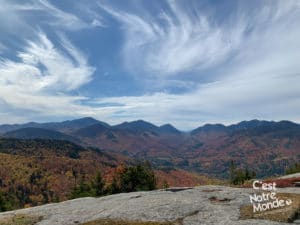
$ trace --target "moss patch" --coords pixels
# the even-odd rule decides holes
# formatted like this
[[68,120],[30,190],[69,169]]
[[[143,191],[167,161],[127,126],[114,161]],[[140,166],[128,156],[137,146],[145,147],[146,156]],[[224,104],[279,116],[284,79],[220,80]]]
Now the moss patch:
[[0,225],[33,225],[37,223],[42,220],[42,217],[37,216],[21,215],[14,215],[16,216],[9,217],[2,220],[0,220]]
[[246,205],[241,207],[240,210],[240,218],[243,219],[265,219],[280,222],[293,222],[293,221],[297,216],[300,212],[300,194],[282,193],[277,193],[277,198],[285,200],[289,199],[293,200],[291,205],[280,208],[269,210],[262,212],[257,212],[253,213],[253,206],[251,205]]

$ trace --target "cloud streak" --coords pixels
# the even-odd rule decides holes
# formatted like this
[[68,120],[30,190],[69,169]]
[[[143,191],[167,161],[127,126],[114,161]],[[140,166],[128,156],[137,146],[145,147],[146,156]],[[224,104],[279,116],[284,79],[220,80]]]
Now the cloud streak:
[[[100,103],[110,102],[124,105],[115,107],[115,118],[132,119],[139,117],[160,123],[164,121],[172,122],[182,127],[191,128],[197,126],[197,123],[216,122],[230,123],[252,118],[281,120],[287,118],[300,122],[299,114],[300,110],[299,102],[300,96],[300,66],[298,62],[300,49],[300,4],[296,1],[275,1],[271,3],[267,1],[261,1],[253,8],[241,4],[235,11],[225,17],[222,23],[216,21],[216,15],[196,7],[196,13],[192,13],[190,8],[183,6],[177,1],[168,1],[169,10],[161,10],[159,20],[153,15],[143,15],[136,12],[125,12],[120,9],[104,6],[100,6],[121,24],[125,40],[122,52],[126,68],[145,77],[156,77],[158,84],[166,82],[172,77],[180,81],[194,81],[195,85],[185,93],[178,95],[165,92],[155,93],[137,97],[127,97],[100,99]],[[198,77],[207,77],[206,82]]]
[[32,87],[32,91],[53,90],[73,90],[84,84],[89,82],[95,69],[89,66],[84,56],[65,38],[62,42],[63,46],[66,51],[71,57],[69,57],[60,50],[54,47],[52,43],[44,33],[38,33],[38,42],[28,41],[24,51],[18,53],[18,57],[21,61],[14,61],[6,59],[2,59],[0,63],[1,83],[3,85],[10,86],[17,89],[27,89],[29,85]]
[[177,1],[168,1],[168,10],[161,10],[158,15],[145,16],[133,13],[126,12],[106,6],[100,5],[103,9],[119,21],[122,25],[125,37],[125,42],[123,50],[123,56],[125,65],[133,72],[145,72],[152,74],[156,74],[159,76],[166,76],[177,75],[178,73],[199,71],[199,70],[218,65],[224,61],[231,53],[239,47],[244,34],[245,26],[241,23],[237,23],[234,28],[229,25],[225,26],[221,26],[210,20],[209,17],[199,10],[195,13],[185,7]]
[[[0,0],[1,6],[0,12],[1,12],[0,19],[1,17],[0,25],[6,32],[10,32],[14,33],[16,28],[31,32],[35,30],[35,26],[39,27],[47,25],[60,30],[65,31],[76,31],[84,29],[99,27],[103,27],[104,25],[102,22],[100,17],[89,8],[89,4],[82,4],[82,2],[76,2],[74,5],[84,11],[89,12],[80,15],[76,15],[75,13],[66,11],[61,9],[53,4],[47,0],[42,0],[34,1],[30,0],[24,3],[20,4],[13,1],[8,1]],[[35,16],[38,17],[38,21],[31,19]],[[13,29],[10,28],[13,26]]]
[[85,107],[80,106],[79,102],[85,99],[84,97],[72,96],[67,95],[68,92],[74,90],[91,81],[95,69],[89,65],[85,56],[64,37],[61,41],[64,51],[55,48],[53,44],[44,33],[38,32],[36,41],[27,41],[27,44],[22,51],[17,54],[18,60],[0,59],[0,99],[7,104],[13,107],[37,111],[41,113],[54,115],[56,114],[70,114],[69,110],[82,113]]
[[[11,111],[17,121],[38,117],[45,118],[60,117],[91,116],[113,123],[117,123],[127,120],[145,119],[158,124],[170,122],[184,129],[193,128],[203,123],[214,122],[230,123],[248,119],[288,119],[300,122],[299,114],[300,110],[300,66],[299,62],[300,54],[300,5],[298,1],[258,1],[254,3],[242,1],[234,5],[221,6],[210,1],[189,1],[189,5],[182,1],[166,1],[144,2],[133,6],[130,1],[125,5],[102,1],[95,6],[91,2],[80,10],[62,7],[45,0],[20,5],[4,2],[3,7],[8,10],[0,10],[0,18],[6,18],[2,12],[14,12],[6,14],[16,29],[23,27],[31,31],[24,34],[17,43],[23,46],[15,55],[8,57],[0,56],[0,115],[7,115],[7,111]],[[107,82],[112,90],[116,90],[112,97],[101,94],[102,98],[97,97],[102,89],[94,83],[96,76],[103,76],[89,62],[84,53],[72,43],[81,43],[79,47],[88,51],[100,46],[105,51],[92,55],[94,62],[107,63],[111,69],[109,78],[114,82]],[[140,89],[145,91],[138,96],[130,96],[130,92],[124,96],[118,93],[118,86],[126,87],[132,81],[137,81]],[[41,30],[48,29],[44,32],[36,32],[36,27],[29,25],[31,21],[28,12],[35,16],[34,24]],[[96,32],[89,28],[86,33],[78,33],[87,28],[104,25],[105,29]],[[10,29],[4,22],[0,22],[0,29],[8,34]],[[106,59],[106,51],[115,50],[112,58]],[[75,42],[69,41],[70,34],[74,35]],[[85,3],[79,1],[77,7]],[[78,94],[82,89],[84,94]]]

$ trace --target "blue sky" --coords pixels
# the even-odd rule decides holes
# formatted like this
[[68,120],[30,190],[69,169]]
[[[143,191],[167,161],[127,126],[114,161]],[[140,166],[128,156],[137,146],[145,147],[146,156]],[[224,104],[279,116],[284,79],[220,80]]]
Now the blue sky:
[[70,1],[31,0],[24,1],[0,0],[0,123],[17,123],[31,121],[57,121],[88,116],[114,124],[122,122],[142,119],[158,124],[171,123],[184,131],[206,123],[218,123],[231,124],[242,120],[259,119],[300,121],[300,2],[295,0],[219,1],[174,0],[164,1],[158,0],[148,1],[132,0],[92,1],[86,0]]

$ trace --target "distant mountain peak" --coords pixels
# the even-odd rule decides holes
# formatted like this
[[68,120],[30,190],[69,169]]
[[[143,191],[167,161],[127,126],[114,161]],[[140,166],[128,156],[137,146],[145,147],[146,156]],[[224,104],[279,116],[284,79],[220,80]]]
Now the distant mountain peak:
[[90,126],[94,124],[102,124],[103,126],[110,127],[110,125],[104,122],[99,121],[91,117],[83,117],[85,118],[81,118],[72,120],[68,120],[60,122],[53,122],[41,123],[31,122],[23,124],[7,125],[1,125],[0,128],[0,133],[4,133],[19,129],[31,127],[48,129],[50,130],[54,130],[62,132],[66,132],[69,133],[74,131],[75,130],[80,129],[84,127]]
[[85,117],[77,119],[61,122],[61,123],[68,124],[70,124],[82,126],[89,126],[95,124],[101,124],[106,126],[110,126],[110,125],[104,122],[97,120],[92,117]]
[[221,124],[206,124],[203,126],[199,127],[195,129],[191,132],[192,135],[197,134],[203,132],[224,132],[228,129],[227,128],[225,125]]
[[182,133],[172,125],[170,124],[165,124],[159,127],[159,131],[162,133],[177,134]]
[[76,141],[76,139],[66,134],[53,130],[43,128],[31,127],[27,127],[23,128],[19,128],[21,129],[11,131],[4,134],[3,136],[8,138],[27,139],[42,139],[61,140]]
[[84,117],[82,118],[71,120],[68,121],[71,122],[95,122],[93,123],[101,122],[97,120],[92,117]]
[[276,123],[272,121],[268,121],[262,120],[254,119],[252,120],[246,121],[242,121],[236,124],[229,126],[230,127],[240,127],[247,128],[260,126],[273,123]]
[[74,132],[73,135],[78,135],[82,137],[93,138],[94,138],[98,135],[110,130],[110,128],[104,124],[100,123],[96,123],[86,127],[84,127]]
[[[289,128],[293,128],[300,127],[300,125],[297,124],[289,121],[282,121],[278,122],[262,120],[254,119],[253,120],[243,121],[239,122],[239,123],[227,126],[226,126],[222,124],[206,124],[197,128],[192,131],[191,132],[192,135],[199,134],[197,133],[204,132],[234,132],[259,129],[261,130],[263,129],[266,131],[271,131],[277,129],[284,128],[282,129]],[[264,129],[267,128],[269,129]]]
[[136,121],[127,122],[128,124],[137,125],[145,125],[157,127],[155,125],[151,123],[144,120],[134,120]]
[[158,127],[154,125],[151,123],[147,122],[143,120],[138,120],[130,122],[125,122],[118,125],[114,126],[114,128],[120,130],[124,130],[138,133],[148,131],[155,131]]

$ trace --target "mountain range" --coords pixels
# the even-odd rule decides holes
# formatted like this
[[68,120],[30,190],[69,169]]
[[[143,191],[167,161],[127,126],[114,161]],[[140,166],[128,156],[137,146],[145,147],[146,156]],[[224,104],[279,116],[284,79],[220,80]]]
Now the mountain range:
[[31,123],[0,126],[0,135],[5,138],[67,140],[85,147],[96,147],[107,153],[112,153],[135,160],[149,160],[157,169],[170,170],[176,168],[188,171],[223,177],[228,176],[228,169],[231,161],[235,162],[238,167],[254,170],[259,177],[282,174],[286,168],[300,159],[300,125],[289,121],[282,121],[278,122],[257,120],[245,121],[229,126],[218,124],[208,124],[199,127],[189,132],[182,132],[170,124],[158,126],[142,120],[127,122],[112,126],[104,122],[88,117],[69,121],[48,123]]

